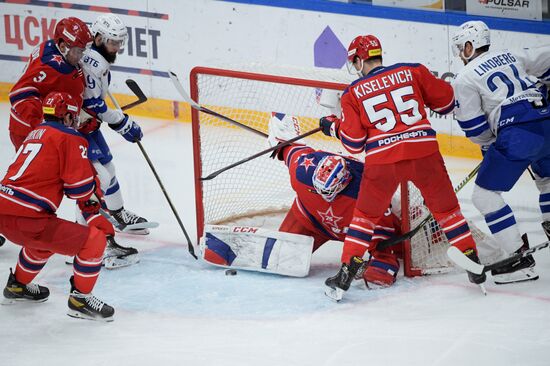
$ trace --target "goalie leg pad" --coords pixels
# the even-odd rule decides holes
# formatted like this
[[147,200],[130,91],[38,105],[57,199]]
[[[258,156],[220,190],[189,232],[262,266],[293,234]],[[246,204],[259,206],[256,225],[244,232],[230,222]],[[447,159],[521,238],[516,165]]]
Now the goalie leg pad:
[[308,276],[314,239],[309,236],[281,232],[252,227],[205,225],[205,234],[200,244],[202,258],[207,262],[217,266],[299,277]]

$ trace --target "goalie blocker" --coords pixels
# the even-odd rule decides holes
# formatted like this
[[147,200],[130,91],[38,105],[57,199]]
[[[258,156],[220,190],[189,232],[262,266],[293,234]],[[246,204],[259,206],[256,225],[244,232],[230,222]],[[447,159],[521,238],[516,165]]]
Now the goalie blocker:
[[274,231],[255,227],[238,226],[205,225],[204,234],[200,241],[201,257],[207,262],[218,267],[255,271],[297,277],[304,277],[308,275],[311,262],[313,243],[314,239],[309,236]]

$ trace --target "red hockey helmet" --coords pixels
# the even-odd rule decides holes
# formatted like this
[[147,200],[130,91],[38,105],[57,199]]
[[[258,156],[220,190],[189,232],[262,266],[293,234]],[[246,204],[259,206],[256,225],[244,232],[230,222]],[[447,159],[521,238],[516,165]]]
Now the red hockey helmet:
[[68,17],[60,20],[55,27],[54,38],[58,43],[61,38],[70,48],[74,47],[87,48],[91,43],[93,38],[87,25],[81,20],[75,17]]
[[[54,92],[49,93],[43,100],[43,111],[44,115],[51,115],[56,117],[62,120],[68,127],[72,127],[77,125],[78,120],[79,110],[80,109],[76,100],[73,96],[68,93],[62,92]],[[67,113],[71,115],[72,119],[70,124],[68,125],[65,123],[64,118]]]
[[378,38],[372,35],[357,36],[350,44],[348,48],[347,64],[349,73],[355,74],[356,72],[355,68],[353,67],[353,63],[356,57],[363,61],[367,60],[374,57],[382,57],[382,49],[381,44]]
[[312,182],[315,189],[327,202],[333,201],[337,194],[347,187],[352,178],[351,174],[347,168],[346,160],[343,157],[335,155],[327,155],[320,160],[314,172]]

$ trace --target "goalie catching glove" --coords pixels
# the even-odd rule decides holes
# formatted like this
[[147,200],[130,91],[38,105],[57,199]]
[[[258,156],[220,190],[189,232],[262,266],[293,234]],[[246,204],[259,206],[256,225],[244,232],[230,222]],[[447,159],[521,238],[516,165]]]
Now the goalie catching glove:
[[300,123],[297,117],[281,113],[272,112],[272,115],[269,122],[268,129],[269,134],[268,137],[268,142],[271,147],[277,146],[279,143],[287,141],[300,135]]
[[308,236],[269,230],[254,227],[206,225],[203,237],[200,242],[201,256],[205,261],[216,266],[227,268],[248,270],[290,276],[303,277],[308,275],[310,266],[314,239]]

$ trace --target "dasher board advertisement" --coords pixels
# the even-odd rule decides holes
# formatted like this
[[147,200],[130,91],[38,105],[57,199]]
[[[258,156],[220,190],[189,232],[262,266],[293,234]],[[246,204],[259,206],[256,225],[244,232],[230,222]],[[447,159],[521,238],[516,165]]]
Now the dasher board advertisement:
[[542,0],[467,0],[466,5],[467,14],[499,17],[532,20],[542,20]]

